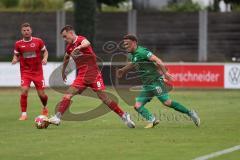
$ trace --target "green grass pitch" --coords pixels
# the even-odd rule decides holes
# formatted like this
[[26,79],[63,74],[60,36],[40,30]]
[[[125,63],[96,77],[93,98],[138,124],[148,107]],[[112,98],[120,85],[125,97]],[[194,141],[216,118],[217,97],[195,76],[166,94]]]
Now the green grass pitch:
[[[3,160],[60,160],[109,160],[124,160],[188,160],[214,152],[235,146],[240,144],[240,90],[176,90],[171,93],[172,98],[192,108],[196,109],[201,118],[201,128],[195,127],[193,123],[173,110],[165,107],[154,98],[152,102],[146,106],[157,115],[161,120],[160,124],[154,129],[144,129],[146,122],[139,118],[133,108],[129,106],[120,100],[120,104],[124,109],[132,114],[137,126],[135,129],[128,129],[122,122],[113,112],[92,120],[83,122],[75,122],[63,121],[60,126],[49,126],[49,128],[40,130],[34,127],[34,118],[40,113],[40,102],[35,90],[30,91],[28,99],[28,115],[29,119],[26,121],[18,121],[19,115],[19,89],[5,89],[1,88],[0,91],[0,159]],[[78,96],[73,99],[74,102],[71,107],[71,112],[83,112],[95,108],[101,101]],[[53,114],[55,105],[63,95],[52,90],[48,89],[47,93],[49,97],[49,107],[52,115]],[[240,158],[240,150],[211,159],[216,160],[235,160]],[[172,117],[178,117],[177,119]]]

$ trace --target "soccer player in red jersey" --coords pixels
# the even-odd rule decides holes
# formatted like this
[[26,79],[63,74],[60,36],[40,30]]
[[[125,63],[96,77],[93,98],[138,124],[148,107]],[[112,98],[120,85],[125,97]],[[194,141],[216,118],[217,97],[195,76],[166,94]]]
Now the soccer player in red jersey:
[[21,31],[23,38],[15,43],[14,54],[12,61],[12,64],[16,64],[19,60],[20,64],[21,82],[21,93],[20,100],[21,112],[22,112],[20,117],[19,120],[27,120],[27,102],[28,92],[31,82],[33,82],[36,88],[39,97],[41,101],[43,106],[41,112],[42,115],[48,115],[48,110],[47,106],[48,96],[45,94],[44,89],[44,81],[42,65],[46,65],[48,57],[48,52],[43,41],[39,38],[35,37],[32,36],[32,29],[29,23],[23,23],[21,26]]
[[58,105],[57,113],[53,117],[49,119],[49,122],[59,126],[61,117],[70,105],[72,97],[77,94],[81,94],[89,86],[97,95],[101,101],[105,104],[112,110],[121,117],[125,124],[130,128],[134,128],[135,126],[134,122],[131,119],[128,113],[123,111],[117,103],[110,99],[104,91],[105,90],[105,86],[103,82],[102,76],[97,64],[96,56],[91,46],[89,41],[84,37],[79,35],[76,35],[74,30],[72,26],[68,25],[62,28],[61,33],[62,37],[68,44],[66,48],[66,53],[64,57],[63,64],[62,73],[62,77],[65,82],[66,78],[65,70],[69,62],[70,57],[72,57],[77,66],[78,72],[76,78],[67,91],[67,92],[63,97],[61,101]]

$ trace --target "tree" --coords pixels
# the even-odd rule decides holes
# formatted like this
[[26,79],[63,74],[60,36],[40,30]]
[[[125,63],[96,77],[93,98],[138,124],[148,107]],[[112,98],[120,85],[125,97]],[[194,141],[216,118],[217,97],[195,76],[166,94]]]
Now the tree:
[[[212,10],[217,11],[219,10],[219,6],[218,6],[220,1],[222,0],[214,0],[214,6],[213,7],[214,9]],[[240,0],[224,0],[225,3],[236,4],[240,5],[238,4],[240,4]]]
[[99,4],[103,3],[107,5],[114,6],[118,7],[118,4],[127,0],[97,0],[97,3],[101,3]]
[[118,7],[119,3],[126,1],[127,0],[97,0],[97,6],[100,11],[101,11],[101,4],[106,4],[106,5]]
[[75,26],[76,32],[81,34],[85,36],[92,42],[94,41],[95,27],[95,22],[96,4],[96,0],[74,0],[75,6],[74,12]]
[[16,7],[18,5],[19,1],[20,0],[0,0],[0,5],[1,3],[4,7],[8,8],[12,7]]

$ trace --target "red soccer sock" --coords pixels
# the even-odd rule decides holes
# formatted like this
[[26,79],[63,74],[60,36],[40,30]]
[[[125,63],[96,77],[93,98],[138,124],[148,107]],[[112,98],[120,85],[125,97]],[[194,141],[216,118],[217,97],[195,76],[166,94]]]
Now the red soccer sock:
[[110,102],[112,103],[107,104],[108,107],[117,114],[118,114],[121,118],[124,113],[124,111],[120,108],[116,102],[112,101]]
[[60,114],[63,115],[66,110],[67,110],[71,103],[71,100],[66,98],[62,98],[64,99],[58,104],[58,112],[62,113]]
[[20,102],[21,110],[22,112],[26,112],[27,110],[27,95],[23,94],[21,94],[20,98]]
[[43,97],[39,96],[39,97],[41,101],[43,106],[46,107],[48,99],[48,96],[46,95],[42,96]]

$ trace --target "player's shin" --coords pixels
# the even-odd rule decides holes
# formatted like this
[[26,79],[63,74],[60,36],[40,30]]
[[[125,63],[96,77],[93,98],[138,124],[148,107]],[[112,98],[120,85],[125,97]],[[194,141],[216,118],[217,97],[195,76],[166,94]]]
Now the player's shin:
[[40,99],[43,106],[44,107],[48,106],[47,105],[48,97],[47,95],[42,95],[44,96],[39,96]]
[[19,119],[20,120],[22,121],[27,120],[27,111],[26,113],[27,109],[27,94],[21,94],[20,99],[21,113],[21,115]]
[[143,117],[148,121],[151,122],[155,120],[155,119],[154,115],[150,112],[149,113],[148,109],[143,106],[141,106],[138,108],[135,107],[134,109]]
[[172,101],[171,105],[169,107],[173,108],[173,109],[182,113],[184,113],[188,115],[190,114],[190,110],[186,108],[186,107],[179,103],[174,101]]
[[109,108],[121,117],[123,116],[124,112],[119,106],[117,103],[111,100],[110,101],[109,103],[105,103]]
[[56,115],[60,120],[61,117],[67,109],[68,109],[72,102],[71,99],[65,98],[64,97],[60,103],[58,103],[57,107],[57,111]]
[[25,94],[21,94],[20,99],[21,112],[24,113],[26,113],[27,109],[27,95]]

